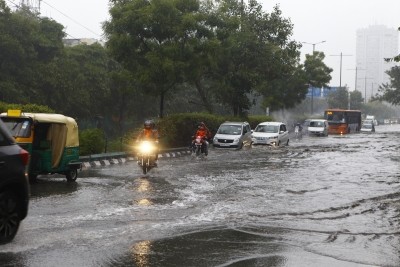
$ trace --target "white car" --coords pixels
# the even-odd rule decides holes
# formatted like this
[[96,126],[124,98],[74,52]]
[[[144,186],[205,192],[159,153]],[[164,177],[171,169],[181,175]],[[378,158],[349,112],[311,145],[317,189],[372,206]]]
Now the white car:
[[375,127],[372,121],[365,120],[362,124],[360,131],[361,132],[375,132]]
[[329,125],[327,120],[323,119],[311,119],[309,123],[308,130],[307,130],[309,135],[326,136],[328,136]]
[[256,128],[252,131],[252,137],[253,145],[268,145],[279,146],[283,144],[289,145],[289,133],[285,124],[281,122],[263,122],[258,124]]

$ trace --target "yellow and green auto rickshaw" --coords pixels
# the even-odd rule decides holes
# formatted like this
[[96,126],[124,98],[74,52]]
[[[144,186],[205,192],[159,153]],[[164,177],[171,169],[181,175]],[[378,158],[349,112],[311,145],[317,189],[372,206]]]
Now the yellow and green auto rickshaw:
[[29,152],[30,156],[30,161],[28,171],[30,181],[34,182],[38,175],[59,173],[66,176],[67,181],[75,181],[78,175],[78,171],[81,167],[81,163],[79,160],[79,146],[78,125],[74,119],[60,114],[34,113],[25,113],[18,110],[10,110],[6,113],[2,113],[0,116],[20,146]]

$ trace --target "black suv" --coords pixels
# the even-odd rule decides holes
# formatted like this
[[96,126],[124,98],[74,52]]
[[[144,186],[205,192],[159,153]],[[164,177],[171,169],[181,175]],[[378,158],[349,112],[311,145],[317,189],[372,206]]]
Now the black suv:
[[28,152],[17,145],[14,139],[9,132],[2,120],[0,118],[0,244],[11,242],[17,233],[21,221],[27,216],[29,200],[29,182],[25,171],[29,161],[29,156]]

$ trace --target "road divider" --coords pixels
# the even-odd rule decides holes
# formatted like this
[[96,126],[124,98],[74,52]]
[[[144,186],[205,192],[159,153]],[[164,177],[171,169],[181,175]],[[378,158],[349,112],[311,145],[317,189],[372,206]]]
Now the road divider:
[[[136,156],[131,153],[121,152],[114,152],[112,153],[107,153],[95,154],[87,156],[80,156],[80,160],[82,163],[82,169],[86,169],[96,167],[107,166],[119,164],[123,164],[127,162],[134,161],[136,160]],[[190,155],[190,151],[186,146],[185,148],[181,148],[165,149],[161,150],[158,156],[159,159],[168,158],[174,158],[183,156]]]

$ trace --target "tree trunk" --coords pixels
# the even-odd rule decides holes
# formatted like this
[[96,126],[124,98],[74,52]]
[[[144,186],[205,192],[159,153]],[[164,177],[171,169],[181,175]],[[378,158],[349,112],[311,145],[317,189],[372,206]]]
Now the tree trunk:
[[195,84],[197,90],[200,96],[201,100],[204,105],[204,106],[209,113],[213,113],[213,108],[211,104],[208,100],[205,93],[203,88],[199,79],[196,79]]
[[159,118],[163,118],[164,108],[164,102],[165,92],[163,91],[161,91],[160,98],[160,109]]

